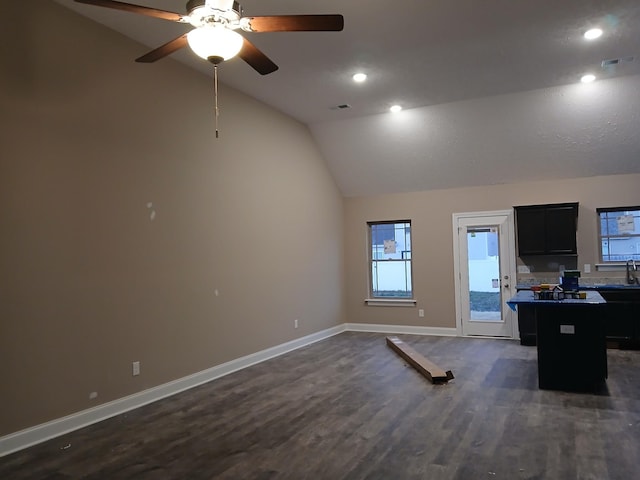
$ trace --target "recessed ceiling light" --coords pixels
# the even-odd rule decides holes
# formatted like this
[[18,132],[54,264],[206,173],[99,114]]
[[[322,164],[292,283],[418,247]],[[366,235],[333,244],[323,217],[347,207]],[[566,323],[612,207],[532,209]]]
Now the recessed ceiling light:
[[361,83],[367,80],[367,75],[363,73],[355,73],[352,78],[353,78],[354,82]]
[[400,112],[402,109],[403,108],[399,105],[394,105],[390,107],[390,112],[395,113]]
[[581,77],[581,82],[584,83],[590,83],[594,81],[595,81],[596,78],[595,75],[591,74],[586,74]]
[[603,35],[603,31],[599,28],[592,28],[584,33],[584,38],[588,40],[593,40],[598,38]]

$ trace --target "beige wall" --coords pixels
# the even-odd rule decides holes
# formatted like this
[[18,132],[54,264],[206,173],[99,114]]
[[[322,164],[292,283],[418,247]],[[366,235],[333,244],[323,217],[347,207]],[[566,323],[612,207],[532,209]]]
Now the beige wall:
[[[582,268],[585,263],[593,265],[598,263],[597,226],[596,208],[639,204],[640,175],[625,175],[577,179],[566,181],[538,182],[473,188],[455,189],[370,197],[349,198],[345,200],[345,245],[348,322],[439,327],[455,327],[455,309],[452,214],[456,213],[510,209],[516,205],[574,202],[580,202],[578,225],[578,253],[577,266],[570,265],[568,258],[550,258],[546,264],[543,260],[535,261],[533,277],[557,277],[559,262],[567,263],[566,268]],[[417,308],[367,306],[363,302],[368,295],[367,221],[410,219],[412,223],[412,255],[414,296],[417,300]],[[583,274],[583,282],[602,275],[624,277],[624,272],[602,274],[594,271],[591,275]],[[425,309],[425,318],[418,318],[418,307]]]
[[[0,130],[0,436],[109,401],[344,322],[343,275],[343,201],[306,127],[248,97],[221,86],[221,139],[213,138],[212,80],[167,59],[149,66],[132,62],[146,49],[47,0],[5,3],[1,19]],[[141,361],[142,376],[131,376],[131,361]]]
[[[454,327],[452,213],[507,209],[514,205],[579,201],[579,263],[597,263],[596,207],[637,204],[640,175],[457,189],[342,200],[306,127],[231,89],[221,86],[221,139],[213,139],[211,80],[167,59],[150,66],[132,62],[145,49],[46,0],[32,0],[27,10],[18,2],[6,3],[0,22],[0,119],[0,404],[0,435],[79,411],[347,321],[351,322]],[[368,288],[366,221],[412,219],[415,296],[426,317],[418,319],[417,308],[365,307]],[[131,377],[131,361],[142,362],[142,376]],[[96,391],[99,398],[89,401],[89,393]],[[292,329],[297,317],[301,328]]]

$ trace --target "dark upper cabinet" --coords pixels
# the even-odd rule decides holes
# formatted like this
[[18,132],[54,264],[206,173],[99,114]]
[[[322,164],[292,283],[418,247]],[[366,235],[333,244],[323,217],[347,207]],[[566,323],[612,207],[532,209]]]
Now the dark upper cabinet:
[[576,231],[577,227],[578,203],[555,204],[522,206],[515,207],[516,215],[518,246],[518,252],[520,256],[535,255],[564,255],[577,254]]

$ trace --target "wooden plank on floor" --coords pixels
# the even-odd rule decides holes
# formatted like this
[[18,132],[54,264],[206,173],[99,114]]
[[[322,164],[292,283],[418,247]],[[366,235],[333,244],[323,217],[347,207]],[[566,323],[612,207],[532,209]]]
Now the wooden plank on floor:
[[433,383],[436,384],[445,383],[454,378],[453,374],[450,370],[446,372],[441,368],[416,351],[396,337],[386,337],[386,341],[388,346],[395,351],[414,368]]

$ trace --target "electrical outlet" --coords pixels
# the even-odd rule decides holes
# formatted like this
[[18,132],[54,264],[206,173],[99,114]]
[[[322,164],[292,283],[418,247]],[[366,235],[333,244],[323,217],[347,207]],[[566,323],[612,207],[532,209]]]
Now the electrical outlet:
[[425,312],[424,309],[419,309],[418,311],[419,317],[423,317],[425,316]]
[[89,394],[89,399],[94,399],[98,397],[98,393],[94,391]]
[[295,319],[294,322],[294,328],[296,328],[296,330],[299,326],[299,324],[298,319]]
[[132,363],[132,374],[133,376],[137,376],[140,375],[140,362],[138,361],[136,361]]

